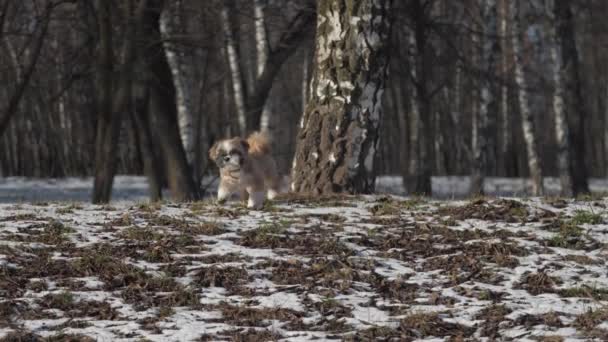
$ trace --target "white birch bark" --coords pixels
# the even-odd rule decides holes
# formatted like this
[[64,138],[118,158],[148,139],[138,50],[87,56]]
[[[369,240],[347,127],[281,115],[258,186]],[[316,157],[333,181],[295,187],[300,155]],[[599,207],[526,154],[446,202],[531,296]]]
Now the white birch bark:
[[263,73],[267,57],[268,48],[267,43],[267,36],[265,24],[264,6],[262,0],[254,0],[254,12],[255,28],[256,50],[256,76],[259,77]]
[[294,160],[291,186],[293,191],[313,193],[330,193],[335,192],[368,193],[373,192],[375,184],[374,159],[378,146],[378,131],[382,110],[382,95],[384,91],[388,61],[387,48],[390,29],[390,0],[358,0],[350,2],[352,6],[342,6],[342,0],[321,0],[317,7],[317,27],[315,65],[311,98],[301,121]]
[[[256,64],[256,77],[259,78],[264,71],[264,68],[267,61],[268,45],[268,40],[266,31],[264,9],[263,0],[254,0],[254,12],[255,28],[256,50],[257,63]],[[271,120],[271,110],[267,104],[263,109],[263,111],[260,120],[260,126],[262,131],[268,131]]]
[[528,166],[532,180],[532,196],[540,196],[544,192],[541,167],[537,147],[537,136],[534,130],[534,116],[531,110],[528,90],[528,86],[525,73],[524,73],[522,44],[521,40],[522,34],[521,20],[518,5],[518,1],[511,1],[512,25],[512,43],[515,60],[515,80],[517,88],[520,110],[522,118],[522,127],[526,146]]
[[194,131],[193,120],[192,89],[191,82],[187,79],[192,73],[186,60],[185,54],[179,50],[171,40],[175,35],[179,34],[183,27],[181,10],[182,0],[178,0],[165,7],[160,19],[160,28],[164,41],[164,50],[173,77],[173,81],[176,92],[176,98],[178,121],[180,136],[186,155],[188,162],[192,163],[194,159]]
[[245,135],[247,130],[246,110],[245,105],[245,86],[243,80],[241,67],[239,62],[238,51],[238,45],[230,20],[231,11],[228,4],[225,1],[222,5],[222,24],[225,37],[225,50],[230,70],[232,83],[232,88],[235,106],[240,133],[241,135]]

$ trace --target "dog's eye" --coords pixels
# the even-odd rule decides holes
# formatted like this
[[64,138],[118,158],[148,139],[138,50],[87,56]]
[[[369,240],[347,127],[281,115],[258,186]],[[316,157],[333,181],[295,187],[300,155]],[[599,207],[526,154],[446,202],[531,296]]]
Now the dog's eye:
[[231,154],[235,154],[240,155],[240,151],[236,150],[231,150],[230,149],[229,154],[233,155]]

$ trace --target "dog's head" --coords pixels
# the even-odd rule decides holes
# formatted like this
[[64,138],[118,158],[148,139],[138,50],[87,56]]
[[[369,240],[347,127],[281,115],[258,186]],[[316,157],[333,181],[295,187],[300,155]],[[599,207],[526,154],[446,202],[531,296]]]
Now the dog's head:
[[246,140],[239,138],[232,138],[219,141],[214,144],[209,151],[209,156],[211,160],[213,160],[220,169],[236,170],[241,168],[248,156],[249,145]]

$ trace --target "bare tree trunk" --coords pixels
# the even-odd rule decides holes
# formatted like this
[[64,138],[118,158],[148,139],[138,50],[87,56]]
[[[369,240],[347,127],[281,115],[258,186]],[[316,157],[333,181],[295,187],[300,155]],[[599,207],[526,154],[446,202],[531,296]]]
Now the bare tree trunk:
[[532,196],[538,196],[543,195],[544,191],[543,184],[543,174],[538,152],[537,136],[534,125],[534,117],[530,107],[528,91],[528,86],[524,72],[524,64],[522,46],[522,32],[519,0],[511,2],[512,24],[512,43],[515,60],[515,79],[517,86],[518,95],[524,138],[526,145],[527,157],[528,165],[532,181]]
[[430,64],[426,59],[428,25],[423,5],[420,1],[416,0],[413,4],[412,17],[414,21],[414,26],[409,38],[410,51],[409,55],[410,73],[412,81],[411,95],[410,128],[410,156],[409,175],[403,179],[409,194],[432,195],[431,177],[434,159],[433,154],[434,148],[431,142],[433,129],[432,124],[430,98],[428,81]]
[[186,201],[198,199],[198,189],[194,183],[179,134],[176,105],[176,96],[171,73],[162,44],[160,29],[160,16],[163,5],[163,0],[149,0],[150,4],[147,9],[144,21],[144,28],[143,32],[148,50],[144,52],[146,59],[147,84],[149,91],[149,113],[155,124],[154,134],[156,135],[162,151],[168,183],[173,199],[177,201]]
[[301,121],[292,171],[292,190],[297,192],[324,193],[344,192],[357,193],[373,192],[375,183],[374,160],[378,139],[378,126],[381,114],[381,96],[384,89],[388,62],[387,43],[390,38],[389,7],[391,1],[355,0],[320,0],[318,7],[315,69],[313,77],[311,98]]
[[113,110],[114,63],[113,58],[113,29],[111,17],[111,4],[103,0],[97,0],[96,7],[98,12],[99,52],[97,72],[98,113],[95,152],[95,174],[92,199],[92,203],[106,203],[110,201],[113,181],[117,162],[116,149],[118,141],[118,135],[120,128],[120,117]]
[[133,97],[134,104],[131,113],[131,117],[135,132],[137,133],[137,138],[139,145],[142,160],[144,168],[144,173],[147,177],[148,183],[148,191],[151,202],[156,202],[162,200],[162,165],[156,152],[154,147],[148,111],[149,97],[148,89],[144,86],[135,87],[137,93]]
[[554,5],[554,25],[552,54],[554,65],[554,80],[555,84],[554,107],[556,118],[556,133],[558,144],[558,167],[560,171],[560,178],[562,185],[562,194],[570,196],[589,192],[587,180],[587,171],[584,158],[585,150],[584,139],[584,126],[586,116],[584,101],[582,95],[578,54],[575,37],[573,17],[570,0],[555,0]]
[[176,91],[176,99],[177,105],[178,121],[180,136],[186,155],[188,162],[192,164],[194,157],[194,135],[192,93],[193,88],[189,79],[192,73],[184,51],[176,46],[172,40],[176,35],[185,34],[184,29],[182,0],[176,0],[167,5],[161,16],[160,27],[165,42],[164,45],[165,52],[172,74]]
[[[416,81],[418,77],[416,73],[417,67],[417,60],[416,56],[418,52],[415,48],[415,38],[413,32],[409,43],[410,47],[408,55],[411,78],[412,80],[410,88],[409,125],[409,158],[408,171],[404,178],[404,184],[409,193],[416,193],[421,186],[419,184],[425,181],[420,179],[422,178],[420,167],[421,160],[420,156],[421,136],[420,112]],[[424,143],[424,136],[422,140]]]
[[100,50],[102,54],[98,71],[100,99],[98,104],[99,110],[96,140],[96,159],[95,176],[93,192],[93,203],[106,203],[110,201],[113,180],[116,170],[118,140],[121,126],[122,114],[128,107],[130,99],[136,61],[136,40],[141,24],[147,0],[141,1],[136,11],[131,1],[128,5],[126,15],[132,19],[127,29],[123,47],[121,69],[118,77],[112,76],[115,74],[112,47],[113,39],[112,35],[111,6],[107,1],[99,0],[98,5],[100,9]]
[[498,169],[504,176],[508,176],[507,166],[511,148],[511,118],[509,104],[509,90],[508,83],[509,77],[508,44],[508,20],[510,12],[508,6],[517,0],[502,0],[502,11],[500,21],[501,62],[501,76],[502,76],[500,109],[501,117],[501,135],[500,158],[498,158],[499,165]]
[[225,49],[229,65],[232,83],[232,89],[239,128],[241,135],[247,134],[247,117],[246,102],[247,96],[246,91],[246,87],[240,63],[239,50],[239,43],[236,38],[235,29],[232,21],[234,14],[234,0],[222,2],[222,22],[225,38]]
[[267,57],[265,65],[262,72],[256,79],[253,93],[246,97],[247,125],[247,131],[255,131],[260,129],[261,117],[272,86],[277,75],[285,61],[297,50],[297,46],[309,36],[314,30],[314,24],[315,16],[312,8],[305,7],[297,13],[287,29],[280,37],[276,47]]
[[496,0],[484,0],[482,6],[482,21],[484,26],[481,44],[482,48],[481,55],[481,69],[483,74],[480,81],[480,99],[478,115],[475,119],[473,128],[474,132],[472,179],[471,186],[471,192],[475,194],[484,194],[483,185],[485,176],[488,174],[490,165],[495,165],[495,153],[490,130],[494,122],[494,112],[496,101],[496,88],[492,79],[495,71],[498,46],[497,35],[497,11]]
[[[267,62],[268,46],[268,40],[266,31],[266,27],[263,2],[262,0],[254,0],[254,9],[256,52],[256,78],[259,78],[263,74],[266,62]],[[260,126],[262,131],[268,131],[270,120],[271,122],[271,109],[267,106],[263,106],[262,113],[260,120]]]

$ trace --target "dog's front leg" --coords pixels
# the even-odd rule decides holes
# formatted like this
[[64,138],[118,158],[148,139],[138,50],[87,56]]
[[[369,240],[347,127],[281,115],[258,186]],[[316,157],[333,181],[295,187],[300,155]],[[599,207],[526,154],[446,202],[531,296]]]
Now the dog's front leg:
[[247,192],[249,196],[247,206],[249,208],[255,209],[259,209],[263,207],[265,196],[263,189],[261,189],[247,188]]
[[230,187],[229,187],[225,184],[221,182],[220,183],[218,190],[218,194],[217,199],[218,203],[222,204],[226,202],[232,194]]

